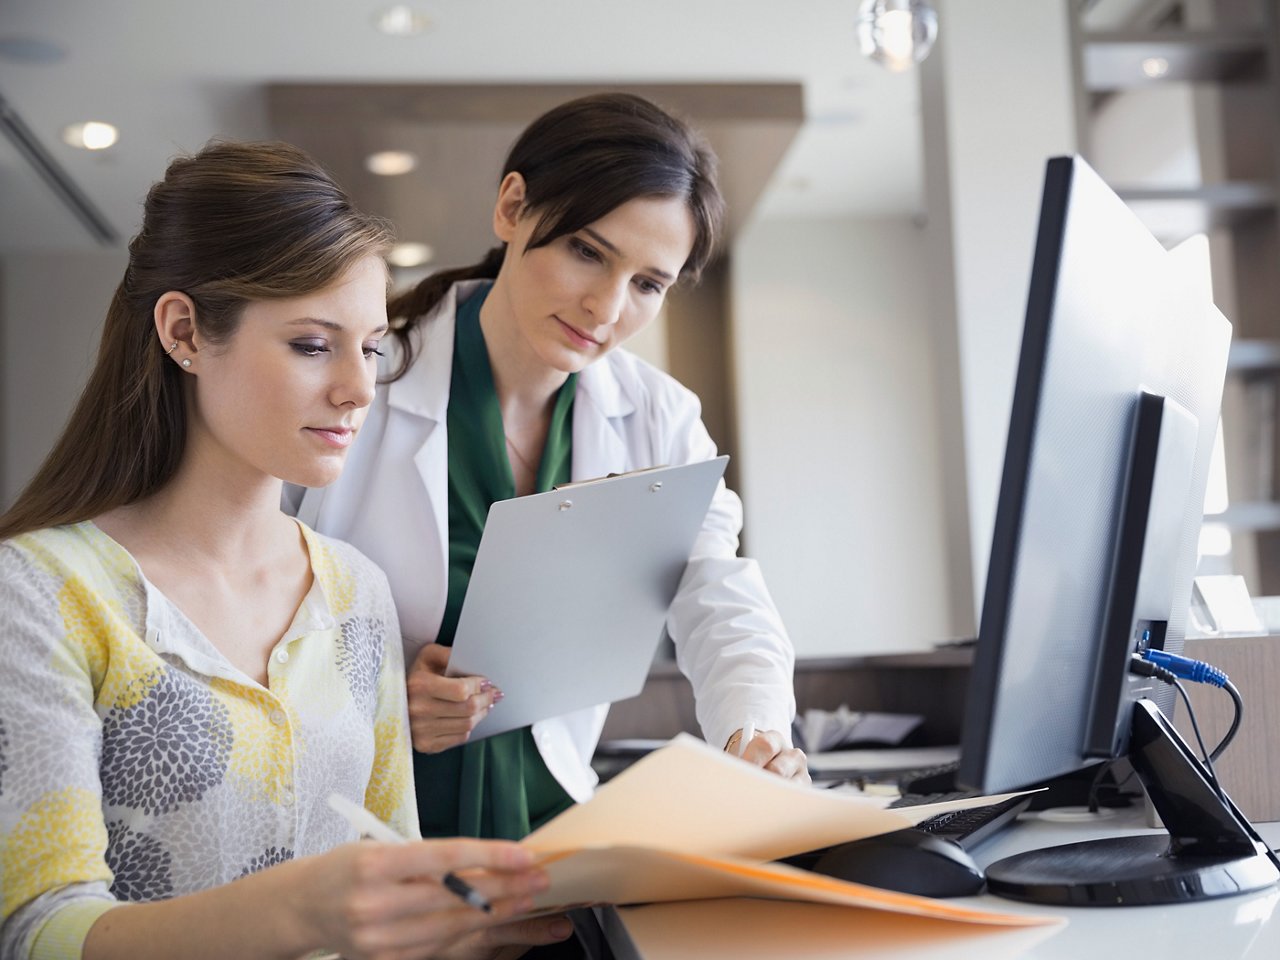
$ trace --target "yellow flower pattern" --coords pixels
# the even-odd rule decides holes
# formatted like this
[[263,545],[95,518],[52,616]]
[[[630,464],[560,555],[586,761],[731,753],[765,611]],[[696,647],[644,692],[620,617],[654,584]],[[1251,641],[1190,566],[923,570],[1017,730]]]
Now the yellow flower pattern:
[[[2,911],[7,917],[16,907],[45,889],[84,879],[107,879],[110,875],[101,858],[107,839],[101,815],[99,796],[89,790],[68,788],[46,794],[28,808],[14,829],[5,837],[0,872],[6,879],[3,889]],[[50,855],[50,838],[56,838],[58,848],[55,855]]]
[[375,764],[370,776],[364,799],[365,806],[383,821],[395,821],[405,790],[413,790],[411,757],[397,746],[407,740],[407,730],[405,720],[399,716],[387,716],[375,726]]
[[354,831],[324,803],[331,791],[373,803],[375,813],[407,836],[417,835],[402,651],[397,622],[384,575],[352,547],[302,529],[312,563],[314,585],[268,661],[267,687],[244,675],[146,578],[124,548],[89,522],[32,533],[0,543],[0,631],[7,657],[0,686],[0,955],[27,941],[71,904],[158,899],[206,888],[295,857],[313,855],[355,838]]

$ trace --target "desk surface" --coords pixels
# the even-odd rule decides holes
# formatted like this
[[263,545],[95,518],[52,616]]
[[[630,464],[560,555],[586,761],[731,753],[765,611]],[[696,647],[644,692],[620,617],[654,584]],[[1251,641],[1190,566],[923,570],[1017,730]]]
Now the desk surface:
[[[809,904],[739,900],[676,903],[621,908],[606,916],[608,937],[618,960],[711,960],[720,956],[744,960],[787,958],[896,958],[900,960],[952,960],[1022,958],[1029,960],[1079,960],[1090,956],[1134,960],[1230,960],[1280,957],[1280,886],[1260,893],[1175,906],[1120,908],[1047,908],[984,896],[955,901],[1003,911],[1064,917],[1063,927],[1005,930],[899,917],[889,914]],[[1060,824],[1031,813],[977,850],[975,858],[981,865],[1024,850],[1111,834],[1144,832],[1136,810],[1096,824]],[[1260,833],[1274,846],[1280,843],[1280,823],[1259,824]]]

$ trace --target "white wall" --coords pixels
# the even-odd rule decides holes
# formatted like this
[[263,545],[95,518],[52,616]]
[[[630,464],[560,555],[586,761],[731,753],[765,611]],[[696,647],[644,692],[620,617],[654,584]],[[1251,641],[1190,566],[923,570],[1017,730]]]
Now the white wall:
[[1108,183],[1129,186],[1194,187],[1201,183],[1201,169],[1196,130],[1194,90],[1190,84],[1164,84],[1119,91],[1109,96],[1094,116],[1090,133],[1090,155],[1093,166]]
[[128,261],[125,250],[88,253],[44,254],[7,254],[0,261],[0,445],[5,452],[0,461],[0,505],[8,505],[37,469],[60,432],[84,384],[95,357],[106,309]]
[[906,219],[770,221],[752,223],[735,242],[731,263],[732,331],[742,492],[746,504],[748,549],[759,561],[801,657],[923,648],[954,633],[948,614],[937,409],[934,388],[934,355],[921,230]]
[[960,365],[960,389],[975,604],[980,606],[993,526],[1046,159],[1074,152],[1076,144],[1067,0],[939,0],[939,42],[921,69],[926,195],[930,237],[930,275],[952,289],[937,292],[938,310],[954,310]]

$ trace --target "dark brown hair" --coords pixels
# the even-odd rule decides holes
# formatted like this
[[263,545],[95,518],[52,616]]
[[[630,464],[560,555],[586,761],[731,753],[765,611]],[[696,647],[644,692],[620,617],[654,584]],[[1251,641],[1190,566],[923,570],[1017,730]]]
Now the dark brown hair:
[[321,290],[366,256],[383,254],[392,239],[386,223],[359,212],[329,175],[304,152],[286,143],[212,142],[196,155],[175,159],[146,196],[142,229],[129,244],[129,264],[108,309],[96,364],[63,433],[29,485],[0,520],[0,539],[50,526],[81,521],[153,494],[175,474],[185,447],[187,414],[181,369],[166,356],[153,322],[154,305],[166,291],[182,291],[194,301],[196,326],[211,343],[226,343],[237,329],[243,308],[249,301],[290,298]]
[[[681,198],[687,203],[695,225],[695,242],[679,276],[696,282],[715,250],[725,209],[717,183],[717,159],[703,138],[682,121],[642,97],[616,92],[576,98],[543,114],[526,128],[508,154],[501,177],[520,172],[526,184],[525,211],[539,219],[525,250],[538,248],[595,222],[628,201],[639,198]],[[390,379],[402,377],[414,360],[415,344],[410,332],[457,281],[497,277],[505,254],[505,245],[498,245],[475,265],[433,274],[409,290],[392,298],[387,309],[401,347],[401,362]]]

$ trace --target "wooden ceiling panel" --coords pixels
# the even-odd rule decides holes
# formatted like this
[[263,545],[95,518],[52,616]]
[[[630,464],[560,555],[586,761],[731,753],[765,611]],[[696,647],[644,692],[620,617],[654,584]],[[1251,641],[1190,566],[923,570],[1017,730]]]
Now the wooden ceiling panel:
[[[591,92],[622,90],[646,96],[683,115],[703,131],[721,159],[721,183],[728,205],[728,233],[731,238],[749,215],[804,120],[802,88],[799,83],[770,84],[494,85],[275,84],[266,88],[269,116],[274,135],[307,149],[335,175],[362,208],[393,221],[400,239],[428,242],[436,251],[435,265],[448,267],[475,262],[494,241],[489,225],[501,164],[511,144],[528,122],[560,102]],[[409,173],[392,177],[374,176],[363,167],[367,154],[386,149],[406,149],[418,155],[419,165]]]

